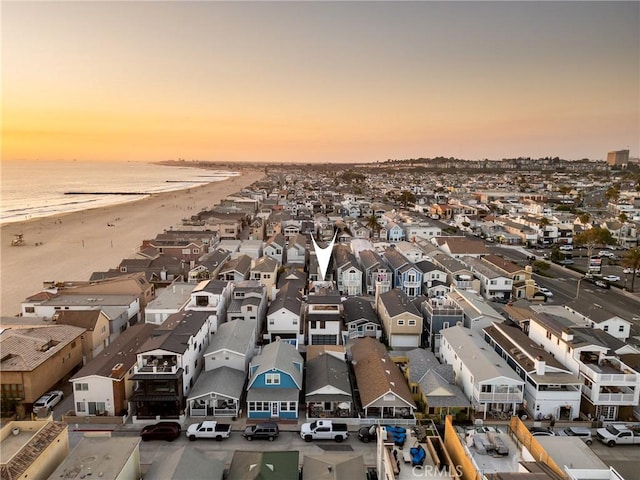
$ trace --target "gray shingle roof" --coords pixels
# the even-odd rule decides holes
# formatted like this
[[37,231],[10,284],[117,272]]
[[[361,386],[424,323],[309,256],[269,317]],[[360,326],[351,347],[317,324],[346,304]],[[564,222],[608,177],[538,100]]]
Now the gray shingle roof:
[[255,334],[255,324],[241,320],[234,320],[221,324],[218,328],[210,344],[204,355],[225,349],[241,354],[245,354],[253,348],[253,338]]
[[407,295],[397,288],[384,293],[379,297],[385,308],[391,317],[394,317],[406,312],[422,318],[420,313],[413,304]]
[[306,394],[307,396],[327,386],[331,386],[338,390],[345,392],[345,394],[335,393],[336,400],[351,401],[351,387],[349,377],[349,371],[346,362],[328,354],[322,354],[307,362],[306,367]]
[[246,372],[224,366],[210,371],[205,371],[200,374],[197,381],[187,397],[190,399],[194,399],[214,393],[230,398],[238,400],[240,399],[244,390],[244,386],[246,378]]

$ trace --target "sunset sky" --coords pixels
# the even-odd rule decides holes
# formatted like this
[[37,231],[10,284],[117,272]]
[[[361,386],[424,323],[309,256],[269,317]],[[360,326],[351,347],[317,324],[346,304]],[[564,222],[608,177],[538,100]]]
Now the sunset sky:
[[630,149],[630,156],[638,156],[640,137],[640,2],[181,2],[2,2],[0,7],[2,39],[2,160],[60,159],[153,161],[178,158],[217,161],[375,162],[393,158],[450,156],[467,159],[558,156],[567,159],[604,159],[609,150]]

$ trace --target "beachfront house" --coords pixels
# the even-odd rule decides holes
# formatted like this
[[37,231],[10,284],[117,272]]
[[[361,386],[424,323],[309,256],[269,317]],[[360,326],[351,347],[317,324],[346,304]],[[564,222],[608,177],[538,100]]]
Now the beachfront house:
[[145,311],[145,322],[158,325],[162,323],[172,314],[176,313],[185,307],[191,301],[191,293],[196,285],[192,283],[188,283],[176,281],[166,288],[159,289],[156,298],[150,302]]
[[27,299],[27,303],[23,303],[24,316],[31,316],[40,317],[48,320],[52,319],[56,313],[63,311],[102,310],[109,320],[109,341],[113,340],[128,327],[140,321],[140,300],[138,296],[132,295],[121,295],[103,294],[98,297],[85,294],[72,294],[72,290],[64,290],[53,296],[39,296],[35,298],[44,298],[36,303],[32,301],[34,297]]
[[280,341],[276,341],[264,346],[261,352],[253,358],[249,366],[249,371],[247,391],[247,418],[252,419],[297,419],[299,395],[302,388],[303,372],[303,358],[294,346],[288,343]]
[[128,329],[111,343],[101,354],[88,363],[70,379],[73,392],[73,406],[76,416],[80,417],[91,416],[123,416],[128,409],[128,402],[133,393],[135,383],[131,378],[134,372],[134,368],[137,363],[137,351],[151,335],[156,326],[152,324],[143,323],[135,325]]

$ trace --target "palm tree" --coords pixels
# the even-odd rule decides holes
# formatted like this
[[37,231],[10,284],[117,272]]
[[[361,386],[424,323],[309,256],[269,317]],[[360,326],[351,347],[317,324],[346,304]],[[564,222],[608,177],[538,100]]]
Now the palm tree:
[[622,257],[621,264],[625,267],[631,268],[632,272],[631,291],[634,292],[634,285],[637,274],[640,270],[640,247],[635,247],[628,250]]
[[365,226],[375,233],[375,237],[379,237],[379,233],[382,228],[382,226],[379,221],[378,217],[374,214],[371,214],[368,218],[367,216],[367,221]]

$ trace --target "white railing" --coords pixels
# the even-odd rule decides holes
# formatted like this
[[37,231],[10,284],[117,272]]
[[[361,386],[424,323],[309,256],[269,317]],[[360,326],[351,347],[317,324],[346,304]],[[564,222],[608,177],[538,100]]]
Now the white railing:
[[588,364],[580,364],[578,370],[594,382],[592,383],[610,383],[614,382],[623,383],[634,384],[638,383],[638,375],[634,374],[626,374],[622,373],[618,374],[601,373],[589,367]]
[[613,403],[618,404],[625,403],[632,404],[635,400],[635,394],[607,393],[600,393],[595,400],[596,402],[601,403]]
[[170,366],[159,365],[157,366],[147,366],[141,367],[135,366],[135,373],[161,373],[165,374],[168,373],[173,374],[177,373],[179,367],[175,366],[176,365]]

